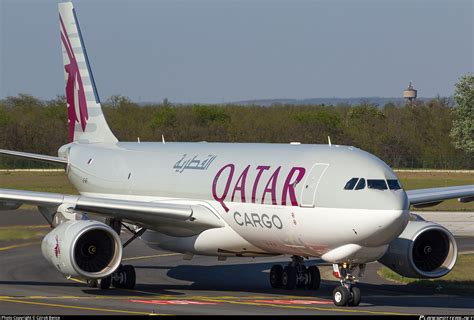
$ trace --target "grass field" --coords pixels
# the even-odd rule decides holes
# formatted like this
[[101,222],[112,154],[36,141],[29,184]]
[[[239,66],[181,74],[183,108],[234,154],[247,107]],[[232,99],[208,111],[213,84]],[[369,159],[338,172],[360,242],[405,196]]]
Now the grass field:
[[46,233],[50,231],[50,225],[42,225],[36,226],[16,226],[0,227],[0,242],[3,241],[29,240],[34,239],[41,239]]
[[[25,190],[51,192],[70,194],[77,194],[76,190],[69,182],[63,172],[0,172],[0,188],[21,189]],[[433,172],[399,172],[398,174],[403,186],[406,190],[422,188],[439,187],[474,184],[474,173],[455,173]],[[454,200],[446,201],[436,206],[423,209],[430,211],[474,211],[474,202],[468,203],[459,203],[455,198]]]
[[474,262],[474,255],[470,254],[466,254],[464,255],[459,255],[457,262],[452,271],[447,275],[439,279],[425,280],[405,278],[385,267],[382,267],[378,272],[380,276],[395,282],[404,283],[409,287],[417,288],[419,287],[430,288],[437,293],[463,295],[474,295],[474,282],[472,272],[472,266]]
[[64,172],[0,172],[0,188],[19,189],[26,190],[58,193],[71,194],[77,194],[76,190],[72,184],[70,184]]

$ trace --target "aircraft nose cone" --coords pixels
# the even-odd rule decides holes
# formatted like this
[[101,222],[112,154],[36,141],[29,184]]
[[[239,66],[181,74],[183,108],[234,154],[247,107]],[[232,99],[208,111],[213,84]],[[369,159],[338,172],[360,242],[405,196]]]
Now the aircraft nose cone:
[[368,201],[368,208],[379,208],[385,210],[409,210],[409,205],[408,198],[404,190],[400,189],[395,191],[391,190],[377,191],[379,190],[369,190],[368,196],[365,200]]
[[409,220],[409,210],[398,209],[396,210],[384,210],[379,212],[379,216],[374,220],[373,229],[373,233],[369,236],[365,245],[372,246],[378,246],[388,244],[395,239],[402,233],[406,226]]

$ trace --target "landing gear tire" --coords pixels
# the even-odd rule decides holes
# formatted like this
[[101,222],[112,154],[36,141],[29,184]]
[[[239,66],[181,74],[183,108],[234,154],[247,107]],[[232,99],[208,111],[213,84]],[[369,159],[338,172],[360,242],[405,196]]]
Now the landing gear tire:
[[125,265],[124,267],[124,271],[126,275],[126,279],[124,287],[126,289],[132,289],[135,287],[136,283],[136,275],[134,267],[130,265]]
[[283,269],[282,276],[282,284],[285,289],[291,290],[295,288],[296,284],[296,268],[291,266],[288,266]]
[[98,280],[98,287],[103,290],[108,289],[110,288],[111,282],[111,276],[108,276],[108,277],[101,279]]
[[123,288],[124,279],[125,275],[123,271],[123,265],[120,265],[112,275],[111,278],[112,276],[111,284],[116,288]]
[[282,288],[282,279],[283,267],[280,265],[273,265],[270,271],[270,283],[272,287],[273,288],[278,289]]
[[304,265],[297,267],[297,281],[296,288],[301,289],[306,288],[308,285],[309,287],[310,279],[310,278],[308,270]]
[[133,289],[135,287],[136,281],[136,275],[134,267],[130,265],[120,265],[118,269],[116,270],[112,276],[112,285],[117,288],[129,289]]
[[351,306],[357,306],[360,304],[361,300],[361,294],[360,289],[356,287],[352,287],[350,292],[351,296],[348,302],[348,305]]
[[98,280],[96,279],[92,279],[85,281],[87,282],[87,286],[91,288],[97,288],[98,286]]
[[333,294],[333,301],[336,306],[345,306],[348,304],[349,300],[351,297],[351,295],[348,289],[344,286],[339,286],[334,289]]
[[316,266],[311,266],[307,268],[310,278],[310,280],[307,286],[308,289],[313,290],[318,290],[320,287],[321,278],[319,268]]

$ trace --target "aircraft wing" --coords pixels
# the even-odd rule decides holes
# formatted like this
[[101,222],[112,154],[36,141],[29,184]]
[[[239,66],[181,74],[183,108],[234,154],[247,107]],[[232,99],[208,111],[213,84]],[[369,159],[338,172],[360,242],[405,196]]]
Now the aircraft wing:
[[37,154],[29,153],[16,151],[0,149],[0,155],[5,155],[17,157],[24,158],[41,161],[52,163],[65,164],[65,166],[68,162],[67,159],[52,156]]
[[460,202],[467,202],[474,201],[474,185],[466,185],[464,186],[445,187],[437,188],[420,189],[410,190],[406,191],[410,204],[416,207],[424,207],[433,206],[445,200],[451,199],[458,198]]
[[0,189],[0,209],[8,210],[16,208],[23,204],[28,204],[37,206],[40,208],[51,208],[55,211],[61,204],[67,204],[68,208],[76,210],[119,219],[134,224],[138,224],[148,229],[155,230],[161,230],[167,226],[180,229],[188,234],[197,234],[207,229],[221,227],[225,226],[221,218],[207,207],[198,204],[190,205],[170,203],[121,200],[83,196],[81,195],[68,195],[53,193],[18,190],[6,189]]

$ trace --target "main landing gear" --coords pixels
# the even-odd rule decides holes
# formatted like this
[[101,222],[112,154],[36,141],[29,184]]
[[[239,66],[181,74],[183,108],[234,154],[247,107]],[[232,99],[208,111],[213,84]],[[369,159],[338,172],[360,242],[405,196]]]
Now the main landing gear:
[[333,274],[340,279],[341,286],[336,287],[333,291],[333,301],[336,306],[358,306],[361,301],[361,293],[359,288],[355,287],[355,283],[358,279],[352,274],[358,266],[359,268],[359,276],[361,276],[365,269],[365,265],[353,265],[344,263],[342,264],[333,264]]
[[292,261],[287,266],[273,265],[270,271],[270,283],[273,288],[282,288],[286,289],[305,288],[313,290],[319,289],[320,285],[320,273],[317,266],[305,267],[303,258],[299,256],[292,256]]
[[[130,265],[123,265],[121,264],[111,275],[103,279],[99,279],[87,280],[87,285],[93,288],[108,289],[111,285],[116,288],[129,289],[133,289],[136,284],[136,277],[135,268]],[[137,238],[141,236],[146,230],[145,228],[139,228],[136,230],[134,230],[127,225],[123,224],[121,220],[109,218],[104,222],[108,225],[119,235],[121,231],[122,226],[124,227],[134,235],[121,246],[124,248]]]
[[[305,267],[303,258],[299,256],[292,256],[292,260],[287,266],[273,265],[270,271],[270,283],[273,288],[282,288],[286,289],[305,288],[313,290],[319,289],[321,280],[319,270],[317,266]],[[344,263],[342,264],[333,264],[333,273],[340,281],[341,285],[335,288],[333,292],[333,301],[336,306],[358,306],[361,301],[361,294],[360,289],[355,286],[357,279],[353,274],[357,267],[359,270],[359,278],[365,270],[365,264],[355,265]]]
[[120,265],[115,272],[111,275],[105,278],[101,279],[87,280],[87,285],[92,288],[109,289],[112,284],[115,288],[130,289],[134,289],[136,282],[136,276],[134,267],[130,265]]

